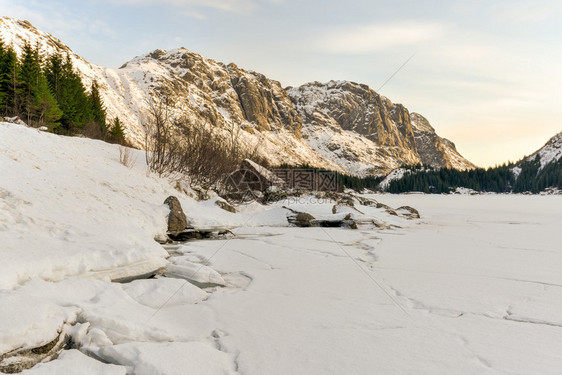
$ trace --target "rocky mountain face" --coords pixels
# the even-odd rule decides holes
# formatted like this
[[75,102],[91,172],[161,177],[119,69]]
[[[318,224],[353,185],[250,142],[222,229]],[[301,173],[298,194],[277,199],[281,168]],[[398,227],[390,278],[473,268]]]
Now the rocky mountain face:
[[[460,155],[452,142],[438,136],[427,120],[419,114],[411,113],[401,104],[394,104],[387,98],[378,94],[366,85],[345,81],[332,81],[325,84],[314,82],[295,88],[287,88],[289,95],[302,118],[308,142],[327,156],[331,154],[341,164],[352,170],[354,166],[349,165],[346,161],[362,164],[367,171],[375,174],[391,166],[397,167],[403,164],[423,163],[437,167],[450,167],[460,169],[469,169],[475,166]],[[355,139],[343,139],[344,135],[355,137],[360,136],[362,142],[355,142]],[[321,135],[332,132],[326,136]]]
[[541,168],[550,163],[554,161],[559,161],[562,157],[562,131],[554,136],[541,148],[534,153],[527,157],[521,161],[527,161],[534,160],[538,155],[540,158]]
[[459,154],[454,143],[446,138],[439,137],[427,119],[418,113],[411,113],[412,128],[414,133],[414,138],[416,142],[416,150],[420,158],[421,164],[430,165],[436,167],[443,167],[461,169],[471,169],[476,167]]
[[0,35],[6,44],[13,44],[17,52],[26,41],[34,45],[38,42],[46,56],[55,52],[69,54],[85,85],[89,86],[94,79],[98,82],[109,117],[118,116],[125,126],[127,138],[137,147],[143,148],[145,136],[144,123],[151,98],[166,98],[173,117],[186,118],[193,124],[208,124],[221,128],[226,136],[235,136],[247,147],[255,149],[273,165],[282,163],[297,164],[305,163],[357,175],[386,174],[403,164],[425,163],[438,167],[446,166],[466,170],[475,166],[457,152],[452,142],[438,136],[425,118],[378,94],[365,85],[345,81],[315,82],[298,87],[283,88],[281,84],[259,73],[242,69],[233,64],[226,64],[209,59],[183,48],[168,51],[157,50],[129,61],[118,69],[109,69],[90,64],[54,37],[35,28],[29,22],[3,18],[0,21]]

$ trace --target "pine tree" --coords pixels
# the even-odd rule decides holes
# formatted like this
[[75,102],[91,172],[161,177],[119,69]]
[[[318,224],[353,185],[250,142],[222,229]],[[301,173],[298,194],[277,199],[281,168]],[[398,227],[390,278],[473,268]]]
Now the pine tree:
[[62,91],[63,87],[62,83],[63,79],[63,58],[61,54],[54,53],[47,59],[45,67],[45,74],[49,88],[58,104],[62,101]]
[[37,111],[38,119],[40,124],[50,125],[54,125],[56,121],[60,119],[63,114],[62,110],[58,107],[57,103],[49,89],[47,81],[44,75],[40,75],[40,80],[35,93],[35,107]]
[[33,49],[28,43],[25,43],[23,49],[18,77],[17,78],[18,85],[16,91],[16,108],[21,102],[21,113],[25,118],[26,121],[29,125],[36,115],[37,110],[35,101],[40,79],[41,71],[40,60],[38,48]]
[[115,117],[115,118],[112,125],[110,133],[110,136],[113,141],[117,143],[123,144],[125,140],[123,127],[121,122],[118,117]]
[[2,74],[5,57],[5,52],[3,40],[0,37],[0,108],[4,107],[6,102],[7,92],[3,90],[3,85],[2,83],[3,79]]
[[91,115],[91,119],[99,127],[101,132],[104,137],[107,132],[106,117],[106,112],[100,95],[98,83],[95,80],[92,84],[90,93],[88,96],[90,111]]
[[13,48],[10,45],[4,52],[2,65],[0,69],[0,88],[5,94],[4,102],[0,108],[5,115],[15,115],[19,113],[18,103],[16,97],[16,92],[18,84],[19,67],[17,55]]
[[63,113],[63,115],[60,121],[61,125],[61,132],[71,133],[82,128],[92,118],[88,97],[84,87],[79,76],[74,70],[70,57],[68,54],[61,64],[57,57],[52,57],[47,66],[47,78],[50,87],[59,106]]

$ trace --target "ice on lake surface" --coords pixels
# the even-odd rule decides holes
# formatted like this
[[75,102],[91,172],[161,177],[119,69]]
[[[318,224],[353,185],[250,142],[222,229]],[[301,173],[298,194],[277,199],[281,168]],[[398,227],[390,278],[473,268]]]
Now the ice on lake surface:
[[[90,326],[78,339],[84,352],[139,373],[173,374],[190,363],[199,374],[374,374],[559,374],[562,369],[562,253],[559,231],[562,226],[562,196],[471,196],[385,195],[373,197],[392,206],[409,205],[418,208],[423,218],[392,230],[355,230],[333,228],[241,227],[235,230],[238,236],[228,240],[188,242],[175,251],[192,261],[210,258],[206,265],[221,274],[228,286],[207,289],[208,296],[195,292],[190,284],[171,285],[166,278],[135,282],[135,287],[85,279],[67,280],[57,283],[31,282],[16,290],[22,294],[40,294],[54,305],[75,305],[84,310],[81,314]],[[91,292],[81,298],[63,292],[76,287]],[[41,373],[48,365],[35,367],[32,373]],[[181,354],[194,349],[200,355]],[[64,356],[65,364],[74,357]]]

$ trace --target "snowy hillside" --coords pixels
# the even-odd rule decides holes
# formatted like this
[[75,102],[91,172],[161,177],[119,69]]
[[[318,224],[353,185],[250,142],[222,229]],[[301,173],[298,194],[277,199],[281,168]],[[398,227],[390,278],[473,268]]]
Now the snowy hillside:
[[[134,107],[129,107],[131,102],[127,103],[123,94],[129,83],[127,79],[120,76],[115,70],[104,68],[88,62],[76,54],[67,46],[50,34],[40,31],[28,22],[2,17],[0,21],[0,37],[6,45],[11,45],[18,54],[26,42],[33,46],[39,45],[43,54],[48,56],[54,53],[59,53],[70,56],[73,65],[80,75],[85,86],[89,88],[94,80],[98,82],[102,98],[110,119],[118,115],[126,128],[126,135],[133,145],[140,148],[144,144],[145,132],[134,112]],[[137,96],[137,100],[144,100]]]
[[525,159],[526,160],[534,160],[538,154],[540,158],[541,168],[553,161],[556,161],[562,158],[562,131],[554,136],[540,149]]

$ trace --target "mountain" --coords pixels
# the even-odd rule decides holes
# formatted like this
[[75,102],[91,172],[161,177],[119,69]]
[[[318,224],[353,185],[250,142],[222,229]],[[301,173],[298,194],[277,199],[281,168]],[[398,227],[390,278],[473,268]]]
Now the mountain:
[[544,168],[548,164],[560,160],[562,157],[562,131],[554,136],[541,148],[529,156],[523,159],[519,164],[524,161],[528,161],[535,160],[538,155],[540,159],[541,169]]
[[283,88],[281,83],[256,72],[244,70],[232,63],[227,65],[207,58],[183,48],[168,51],[158,50],[133,59],[117,69],[108,69],[89,63],[52,35],[38,30],[28,22],[5,18],[0,19],[0,36],[6,44],[12,44],[18,53],[25,42],[39,46],[45,55],[59,52],[70,56],[86,87],[96,80],[109,117],[118,116],[124,125],[127,139],[136,147],[143,148],[146,131],[142,124],[146,116],[151,98],[166,98],[174,118],[187,118],[193,124],[207,123],[220,128],[227,134],[235,134],[246,147],[255,149],[272,164],[304,164],[327,168],[356,175],[385,174],[402,165],[422,163],[438,167],[444,166],[465,170],[475,166],[460,155],[452,142],[438,136],[427,120],[419,114],[411,113],[402,104],[394,104],[365,85],[345,81],[315,82],[296,87]]
[[497,166],[493,168],[464,171],[458,171],[447,169],[420,168],[416,166],[400,168],[393,171],[379,184],[379,188],[394,193],[400,193],[414,191],[420,191],[428,193],[468,193],[473,194],[479,192],[514,193],[536,193],[560,194],[562,190],[562,131],[549,140],[543,147],[531,155],[523,158],[515,164]]

